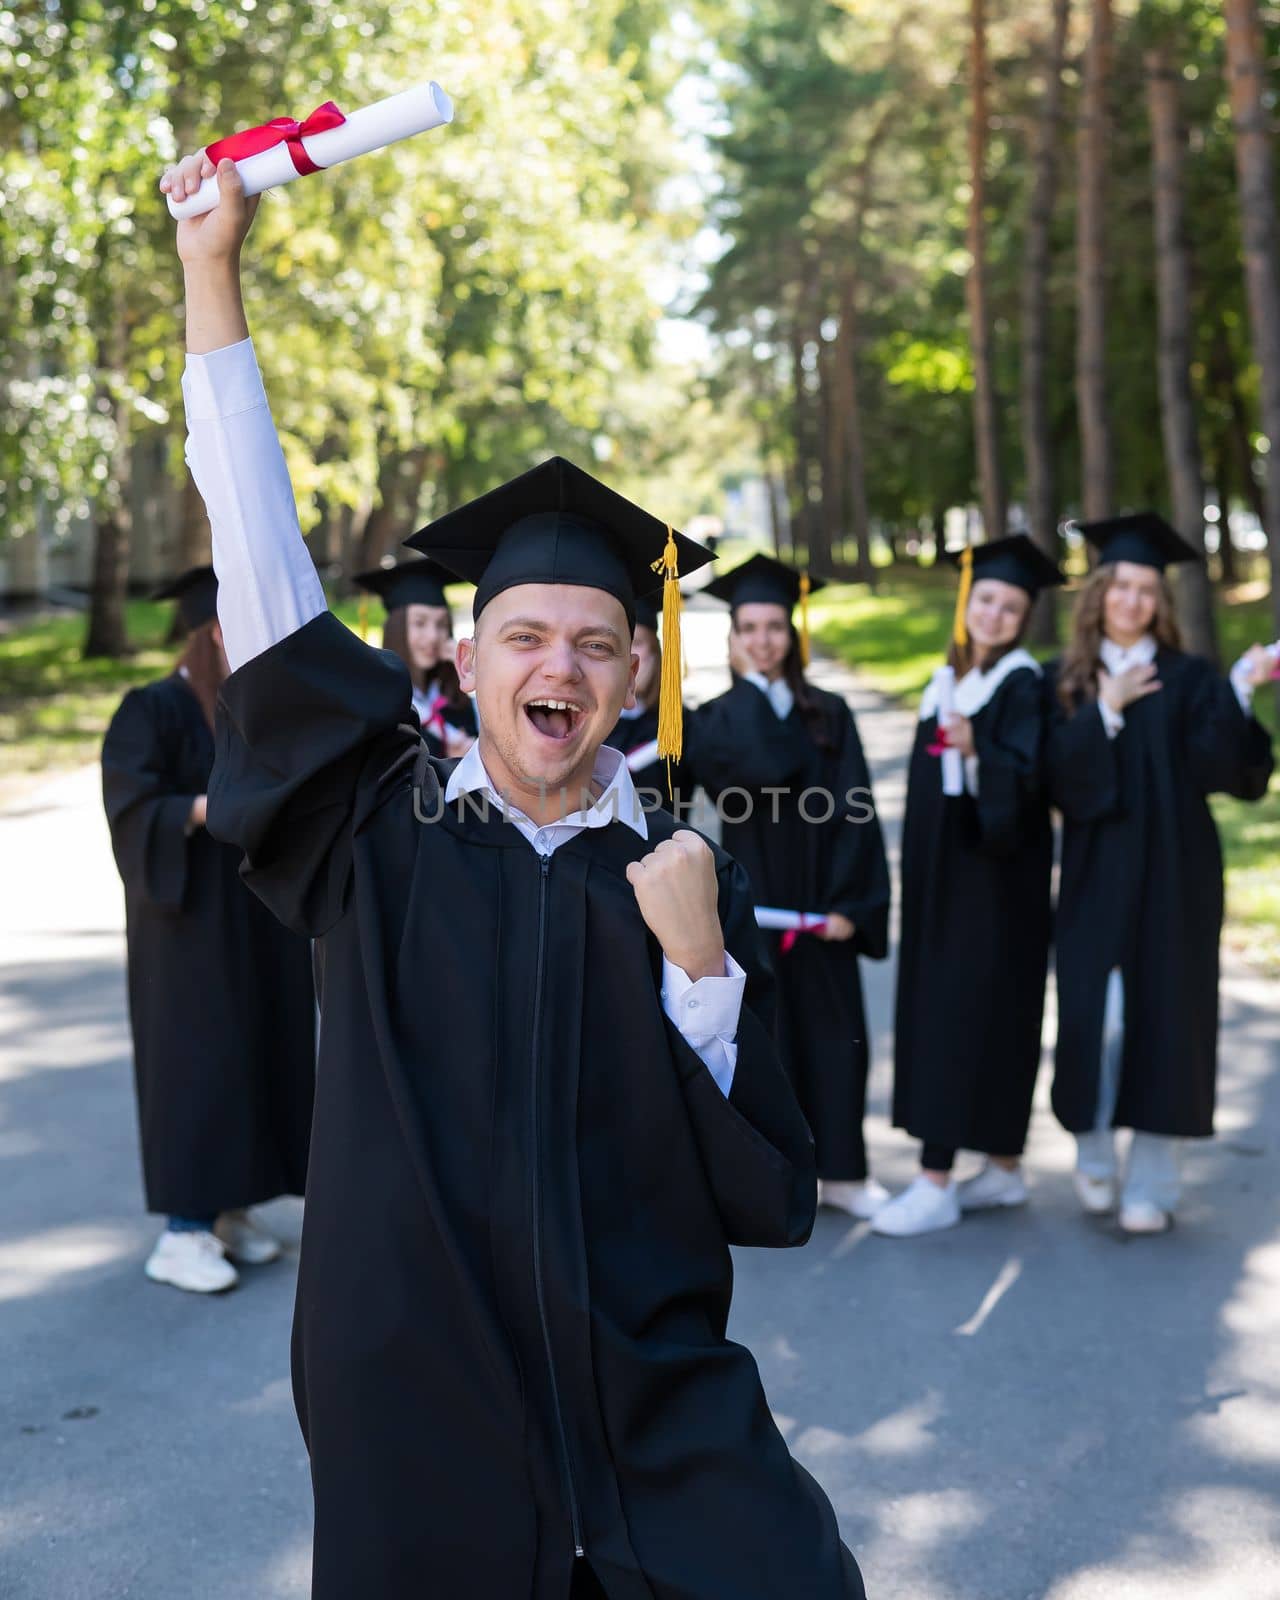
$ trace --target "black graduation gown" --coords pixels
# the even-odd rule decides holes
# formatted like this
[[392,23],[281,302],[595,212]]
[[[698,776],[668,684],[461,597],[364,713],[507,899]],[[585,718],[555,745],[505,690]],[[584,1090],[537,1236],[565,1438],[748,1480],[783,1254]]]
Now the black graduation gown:
[[1041,1031],[1051,929],[1052,830],[1041,770],[1045,713],[1040,676],[1026,665],[1011,670],[971,720],[979,763],[978,795],[943,796],[939,760],[927,752],[937,737],[936,715],[919,722],[911,757],[902,845],[902,914],[896,1000],[893,1122],[925,1143],[1014,1157],[1024,1148],[1041,1051]]
[[[761,936],[773,962],[778,984],[777,1038],[815,1139],[818,1175],[829,1180],[860,1180],[867,1175],[862,1127],[870,1052],[857,955],[880,959],[887,953],[890,883],[882,833],[871,800],[870,777],[853,718],[843,698],[809,686],[822,711],[830,750],[819,750],[796,707],[779,720],[765,694],[745,678],[736,678],[728,691],[697,709],[688,759],[694,776],[719,806],[722,842],[748,872],[756,904],[791,910],[840,913],[855,922],[856,936],[843,944],[802,936],[784,953],[778,932]],[[830,819],[807,822],[801,812],[822,820],[828,807],[821,793],[804,798],[806,788],[834,796],[835,808]],[[767,788],[784,788],[782,796],[766,794]]]
[[308,943],[281,928],[238,880],[238,854],[200,829],[185,831],[192,800],[208,790],[215,741],[194,694],[180,675],[128,692],[108,728],[102,758],[104,798],[114,854],[125,888],[130,1008],[146,1199],[150,1211],[200,1218],[304,1190],[314,1084],[314,1004]]
[[223,688],[210,825],[245,851],[245,880],[287,924],[324,942],[326,985],[313,1145],[294,1332],[295,1395],[311,1456],[316,1505],[314,1585],[316,1600],[419,1600],[423,1596],[567,1600],[578,1546],[611,1600],[693,1600],[694,1596],[855,1598],[864,1592],[826,1498],[791,1458],[770,1416],[752,1356],[725,1338],[732,1277],[729,1244],[798,1245],[809,1235],[816,1198],[811,1141],[762,1019],[769,983],[755,961],[750,901],[739,867],[716,854],[726,944],[751,973],[730,1099],[662,1013],[659,950],[642,921],[624,869],[675,828],[661,811],[650,816],[648,844],[620,821],[581,834],[544,859],[497,811],[442,803],[450,764],[431,759],[410,719],[405,669],[324,613],[236,672]]
[[1087,702],[1068,717],[1049,683],[1048,769],[1053,800],[1063,813],[1062,863],[1056,925],[1056,964],[1060,1016],[1053,1091],[1053,1110],[1073,1134],[1092,1129],[1096,1113],[1106,986],[1111,969],[1123,971],[1126,1022],[1122,1071],[1114,1125],[1169,1136],[1206,1137],[1213,1131],[1218,1021],[1219,939],[1223,913],[1223,866],[1219,840],[1206,797],[1216,791],[1253,801],[1265,793],[1273,764],[1269,736],[1260,723],[1242,712],[1229,683],[1198,657],[1161,648],[1156,663],[1161,690],[1128,706],[1123,730],[1109,740],[1096,702]]
[[[692,802],[692,789],[684,762],[671,762],[669,789],[667,761],[655,758],[650,764],[630,774],[647,812],[655,807],[655,795],[662,806],[687,824]],[[620,719],[603,743],[628,755],[654,742],[658,733],[658,708],[645,708],[639,716]],[[693,713],[685,708],[686,729]]]

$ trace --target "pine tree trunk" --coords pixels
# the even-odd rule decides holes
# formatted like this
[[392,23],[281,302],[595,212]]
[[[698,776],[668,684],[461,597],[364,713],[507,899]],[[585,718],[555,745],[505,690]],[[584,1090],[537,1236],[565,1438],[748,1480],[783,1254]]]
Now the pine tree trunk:
[[[1261,428],[1274,452],[1280,452],[1280,264],[1277,260],[1277,217],[1262,36],[1255,0],[1226,0],[1228,74],[1235,143],[1245,271],[1254,356],[1261,375]],[[1280,471],[1269,455],[1264,490],[1264,518],[1271,568],[1271,597],[1275,632],[1280,635]]]
[[856,572],[859,580],[874,585],[874,571],[871,560],[871,537],[865,467],[865,446],[858,384],[857,325],[857,281],[851,269],[842,278],[836,358],[838,382],[844,419],[844,466],[848,516],[856,547]]
[[1091,30],[1085,54],[1083,95],[1078,131],[1077,271],[1077,326],[1076,393],[1082,456],[1082,510],[1086,521],[1114,514],[1114,483],[1106,377],[1106,184],[1110,131],[1108,109],[1112,25],[1110,0],[1093,0]]
[[[1165,49],[1154,49],[1146,55],[1148,107],[1151,132],[1158,318],[1158,372],[1163,442],[1175,528],[1203,557],[1205,552],[1204,485],[1198,426],[1191,376],[1192,348],[1191,268],[1185,213],[1185,135],[1181,121],[1178,78]],[[1207,567],[1203,561],[1178,566],[1175,589],[1177,609],[1188,649],[1217,663],[1217,645],[1212,593]]]
[[[1030,536],[1043,553],[1056,562],[1060,554],[1051,437],[1049,386],[1051,228],[1057,192],[1058,170],[1056,155],[1062,117],[1063,69],[1071,0],[1053,0],[1052,31],[1044,62],[1044,93],[1036,132],[1031,196],[1026,232],[1021,289],[1021,435],[1027,482],[1027,513]],[[1057,591],[1051,587],[1042,591],[1034,610],[1028,635],[1033,643],[1048,647],[1057,641]]]
[[998,405],[995,387],[992,325],[987,284],[985,212],[986,200],[985,166],[987,137],[987,82],[985,24],[985,0],[971,0],[970,79],[971,107],[969,147],[970,167],[970,195],[968,219],[969,271],[965,290],[975,379],[974,400],[974,429],[985,539],[1003,538],[1006,530],[1006,508],[999,444]]
[[826,570],[830,571],[837,562],[843,559],[842,545],[846,530],[842,463],[845,426],[835,374],[835,348],[832,341],[823,340],[819,332],[818,340],[819,412],[821,431],[821,494],[820,511],[825,551]]
[[1233,442],[1228,428],[1221,428],[1217,433],[1214,443],[1214,464],[1215,492],[1220,513],[1219,528],[1219,556],[1221,581],[1224,586],[1235,583],[1238,577],[1234,544],[1231,539],[1229,513],[1233,476],[1231,459]]

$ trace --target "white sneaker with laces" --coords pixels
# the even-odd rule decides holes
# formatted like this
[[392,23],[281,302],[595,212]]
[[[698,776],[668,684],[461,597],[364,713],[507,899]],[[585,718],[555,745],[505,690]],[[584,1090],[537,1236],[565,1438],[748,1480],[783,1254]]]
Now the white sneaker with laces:
[[1015,1207],[1025,1204],[1028,1198],[1028,1189],[1020,1168],[1006,1169],[993,1162],[987,1162],[977,1174],[959,1183],[957,1187],[958,1204],[963,1212],[1003,1207]]
[[844,1212],[860,1220],[871,1220],[890,1199],[889,1191],[872,1176],[860,1181],[842,1181],[820,1180],[818,1186],[818,1205]]
[[1125,1233],[1146,1235],[1162,1233],[1170,1228],[1172,1219],[1170,1214],[1147,1200],[1129,1200],[1122,1203],[1118,1218],[1120,1227]]
[[954,1181],[942,1186],[921,1174],[904,1190],[878,1211],[871,1224],[873,1232],[892,1237],[909,1237],[949,1228],[959,1223],[961,1214]]
[[1116,1203],[1116,1189],[1114,1180],[1092,1177],[1077,1170],[1073,1175],[1073,1182],[1077,1196],[1084,1210],[1091,1215],[1105,1215],[1114,1210]]
[[215,1233],[225,1248],[227,1255],[242,1265],[264,1265],[280,1257],[282,1247],[279,1241],[251,1217],[247,1211],[238,1210],[222,1213],[215,1223]]
[[174,1231],[167,1228],[161,1235],[145,1265],[146,1275],[153,1281],[170,1285],[193,1293],[217,1293],[236,1287],[239,1275],[226,1257],[222,1243],[209,1231]]

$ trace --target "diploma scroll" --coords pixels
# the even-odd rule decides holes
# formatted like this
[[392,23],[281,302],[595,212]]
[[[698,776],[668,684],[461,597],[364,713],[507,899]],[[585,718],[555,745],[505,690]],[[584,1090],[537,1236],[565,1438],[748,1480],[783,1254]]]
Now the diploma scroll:
[[[944,734],[946,720],[954,711],[955,672],[953,668],[948,665],[936,669],[933,678],[936,700],[937,725],[940,737]],[[964,773],[963,758],[960,751],[947,747],[941,750],[941,777],[943,794],[949,796],[958,796],[964,794]]]
[[[249,196],[289,182],[310,171],[322,170],[453,121],[453,101],[437,83],[428,81],[344,116],[329,103],[299,125],[285,118],[209,146],[210,156],[232,155]],[[177,221],[203,215],[214,209],[220,201],[216,177],[205,179],[196,193],[178,202],[168,197],[169,212]],[[233,154],[241,142],[251,153]]]
[[802,933],[821,934],[827,929],[826,915],[771,907],[758,906],[753,909],[757,926],[765,930],[782,932],[781,949],[783,954],[791,952]]
[[625,757],[626,766],[632,774],[643,771],[652,765],[659,759],[658,746],[658,741],[654,739],[628,752]]

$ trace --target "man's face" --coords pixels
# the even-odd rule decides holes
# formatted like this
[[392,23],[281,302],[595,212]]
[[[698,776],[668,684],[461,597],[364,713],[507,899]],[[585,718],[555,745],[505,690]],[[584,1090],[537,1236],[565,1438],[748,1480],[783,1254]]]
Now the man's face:
[[476,694],[479,713],[481,756],[495,786],[512,794],[543,795],[565,789],[574,795],[589,786],[597,750],[614,725],[623,706],[634,706],[633,684],[638,668],[622,603],[602,590],[576,586],[531,584],[507,589],[488,602],[476,625],[475,638],[458,642],[456,660],[462,691]]

